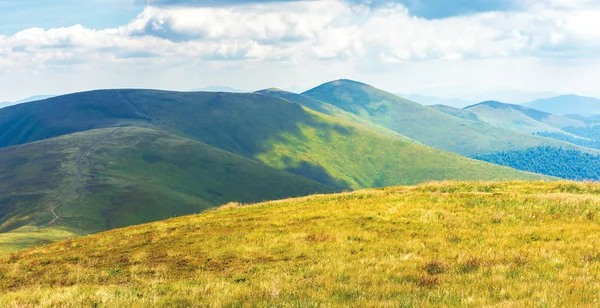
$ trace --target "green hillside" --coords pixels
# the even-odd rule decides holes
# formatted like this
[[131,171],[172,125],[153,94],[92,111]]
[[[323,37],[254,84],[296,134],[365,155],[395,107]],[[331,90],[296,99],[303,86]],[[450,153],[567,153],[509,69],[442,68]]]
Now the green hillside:
[[[199,142],[174,136],[155,130],[127,127],[117,131],[113,128],[93,130],[15,147],[0,149],[0,232],[13,232],[0,236],[0,251],[6,251],[32,244],[39,240],[53,237],[58,227],[64,235],[89,233],[194,213],[228,202],[253,202],[334,191],[334,189],[318,183],[212,147]],[[51,230],[34,228],[44,226],[53,221]],[[103,140],[87,152],[90,144],[95,144],[99,140]],[[54,207],[58,219],[50,212]],[[21,238],[15,242],[8,237]],[[80,153],[84,154],[76,164]]]
[[[13,232],[4,236],[5,251],[71,234],[78,235],[193,213],[230,201],[252,202],[324,192],[420,183],[432,180],[476,180],[541,179],[545,177],[462,157],[397,137],[395,133],[385,135],[309,109],[283,99],[263,94],[191,93],[139,90],[114,90],[70,95],[33,103],[55,105],[55,110],[44,105],[40,107],[50,114],[36,113],[27,105],[21,107],[37,115],[22,119],[20,125],[33,128],[25,135],[4,135],[8,144],[91,127],[120,124],[126,126],[92,129],[31,143],[0,149],[0,192],[0,232]],[[71,114],[68,121],[61,122],[56,110]],[[35,228],[51,222],[50,228],[41,230]]]
[[464,109],[477,115],[479,119],[492,125],[505,128],[510,129],[529,134],[540,132],[544,132],[565,133],[562,128],[570,126],[584,126],[586,122],[566,117],[552,114],[518,105],[506,104],[498,102],[490,101],[467,107]]
[[[198,92],[189,93],[146,90],[106,90],[71,95],[42,101],[72,115],[73,124],[55,121],[56,117],[39,115],[50,127],[59,126],[61,130],[73,130],[81,127],[80,123],[119,123],[137,121],[146,125],[204,143],[314,180],[331,187],[349,189],[417,183],[428,180],[455,179],[500,179],[533,177],[513,170],[481,163],[452,154],[436,150],[397,138],[383,135],[370,130],[317,112],[274,96],[261,94],[208,93]],[[95,117],[85,118],[89,112]]]
[[0,261],[0,306],[53,306],[136,307],[177,306],[181,307],[286,306],[357,306],[370,307],[487,306],[518,307],[531,305],[592,307],[597,303],[600,281],[600,259],[597,248],[600,244],[600,188],[599,184],[562,182],[509,182],[505,183],[431,183],[414,187],[374,189],[342,194],[314,196],[239,207],[232,203],[219,210],[97,234],[14,254]]
[[409,140],[411,139],[391,130],[375,124],[351,113],[343,110],[330,104],[319,101],[307,96],[285,91],[278,89],[272,88],[258,91],[255,93],[259,93],[281,98],[291,102],[299,104],[305,107],[346,121],[355,124],[366,127],[374,131],[390,136]]
[[479,121],[480,120],[476,114],[467,110],[459,108],[446,105],[430,105],[432,106],[428,106],[428,107],[444,113],[450,115],[461,118],[467,120],[475,121]]
[[510,149],[519,149],[545,145],[562,146],[572,148],[576,146],[570,144],[546,138],[519,133],[511,130],[495,127],[486,123],[470,121],[449,115],[407,100],[358,82],[347,80],[340,80],[324,84],[302,94],[330,104],[331,104],[381,126],[385,127],[430,146],[444,150],[466,155],[484,152],[493,152]]

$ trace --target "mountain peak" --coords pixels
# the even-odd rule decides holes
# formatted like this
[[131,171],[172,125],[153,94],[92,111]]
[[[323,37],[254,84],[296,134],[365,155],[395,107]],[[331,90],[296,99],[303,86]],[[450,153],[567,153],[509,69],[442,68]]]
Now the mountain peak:
[[269,88],[256,91],[256,93],[260,93],[279,92],[289,92],[284,90],[283,90],[279,88],[273,87]]
[[510,104],[508,104],[496,101],[490,100],[491,101],[486,101],[482,102],[472,105],[468,106],[464,108],[465,110],[468,109],[480,106],[486,106],[497,109],[500,108],[509,108],[510,106]]

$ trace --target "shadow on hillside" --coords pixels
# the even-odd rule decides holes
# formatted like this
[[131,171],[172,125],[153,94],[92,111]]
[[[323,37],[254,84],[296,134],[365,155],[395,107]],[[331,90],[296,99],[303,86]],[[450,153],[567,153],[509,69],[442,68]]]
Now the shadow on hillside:
[[[302,106],[273,96],[251,93],[175,92],[152,90],[100,90],[61,96],[36,102],[8,107],[0,110],[0,147],[25,143],[93,129],[124,125],[146,124],[152,118],[153,127],[206,143],[210,145],[255,160],[257,154],[272,151],[272,143],[284,143],[288,146],[302,149],[302,143],[313,137],[304,134],[302,128],[308,128],[318,139],[329,142],[333,133],[350,137],[352,133],[347,127],[328,121],[305,110]],[[290,167],[288,171],[299,174],[329,185],[336,181],[321,167],[304,161],[300,166]],[[299,144],[291,144],[286,137],[293,136]],[[341,187],[339,182],[334,187]]]

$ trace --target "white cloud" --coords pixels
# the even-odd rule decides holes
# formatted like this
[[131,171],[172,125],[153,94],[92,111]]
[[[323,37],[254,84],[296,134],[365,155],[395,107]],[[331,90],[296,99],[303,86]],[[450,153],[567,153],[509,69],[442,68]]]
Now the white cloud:
[[335,0],[316,1],[251,4],[231,7],[146,7],[134,21],[117,28],[98,30],[87,29],[79,25],[45,30],[38,28],[26,29],[11,36],[0,36],[0,73],[50,72],[60,70],[81,70],[95,68],[151,66],[167,69],[180,65],[220,67],[254,68],[274,62],[298,68],[311,64],[316,70],[326,62],[337,68],[350,66],[356,71],[366,73],[389,70],[390,64],[397,64],[428,61],[464,61],[472,59],[559,59],[596,58],[600,51],[600,8],[591,0],[523,0],[521,11],[491,12],[434,20],[412,17],[404,6],[396,4],[371,8]]

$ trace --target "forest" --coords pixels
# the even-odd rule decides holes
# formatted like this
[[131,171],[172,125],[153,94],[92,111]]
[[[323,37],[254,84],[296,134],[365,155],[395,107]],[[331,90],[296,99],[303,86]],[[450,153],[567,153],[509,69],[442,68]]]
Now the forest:
[[543,146],[524,150],[505,151],[488,154],[475,154],[473,158],[526,171],[534,172],[572,180],[600,180],[600,156],[578,151],[551,147]]

